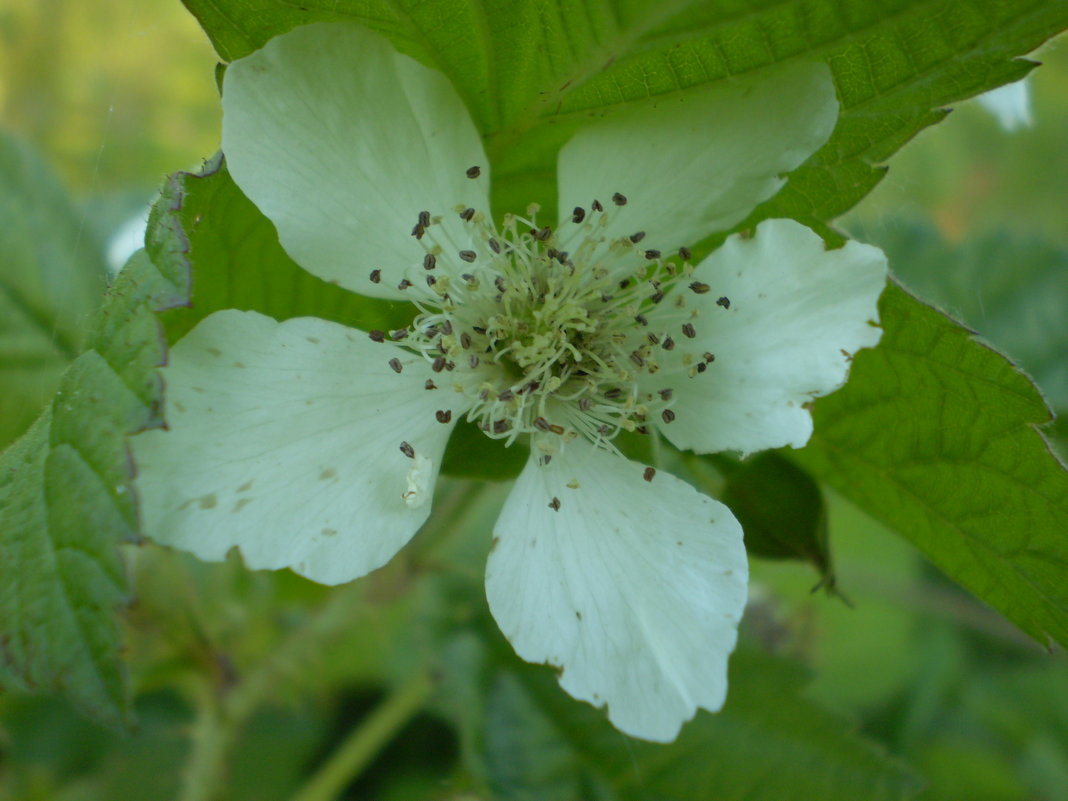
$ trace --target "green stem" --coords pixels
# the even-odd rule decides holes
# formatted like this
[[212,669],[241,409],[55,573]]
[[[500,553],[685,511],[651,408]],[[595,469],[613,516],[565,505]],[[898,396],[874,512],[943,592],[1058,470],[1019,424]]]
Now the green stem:
[[334,801],[344,789],[400,731],[423,706],[430,695],[433,685],[426,673],[417,673],[394,692],[350,733],[331,756],[294,795],[292,801]]

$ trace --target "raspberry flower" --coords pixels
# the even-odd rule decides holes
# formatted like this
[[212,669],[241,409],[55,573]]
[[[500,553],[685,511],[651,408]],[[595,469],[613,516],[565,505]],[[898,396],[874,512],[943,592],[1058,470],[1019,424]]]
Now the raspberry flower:
[[496,222],[489,212],[489,165],[479,136],[458,95],[442,75],[397,52],[379,36],[356,26],[317,24],[290,31],[228,68],[224,83],[223,149],[234,180],[272,221],[288,254],[310,273],[367,296],[414,303],[414,322],[404,330],[360,332],[319,318],[276,320],[236,309],[212,314],[174,346],[166,369],[169,431],[148,431],[133,440],[146,528],[153,539],[216,561],[236,546],[250,568],[287,568],[327,585],[348,581],[384,565],[431,515],[433,489],[451,430],[465,418],[493,439],[530,444],[530,456],[497,521],[485,579],[490,610],[521,658],[558,667],[560,685],[573,696],[602,707],[619,730],[649,740],[670,741],[698,707],[716,711],[726,698],[726,666],[746,599],[747,565],[740,526],[726,507],[665,472],[627,460],[616,447],[620,431],[664,437],[677,447],[704,453],[804,446],[813,428],[806,404],[844,383],[851,352],[878,342],[875,301],[885,282],[886,263],[880,251],[854,242],[829,253],[818,236],[793,220],[764,221],[750,238],[733,237],[696,266],[687,247],[738,223],[828,138],[838,116],[833,86],[824,66],[803,65],[747,83],[647,104],[581,127],[558,154],[559,219],[546,224],[535,205]]

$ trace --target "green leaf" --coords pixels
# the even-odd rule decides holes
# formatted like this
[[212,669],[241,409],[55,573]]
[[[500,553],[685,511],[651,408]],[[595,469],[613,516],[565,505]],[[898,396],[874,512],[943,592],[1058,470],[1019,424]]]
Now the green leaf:
[[[493,798],[565,801],[593,798],[627,801],[679,801],[713,797],[719,801],[807,801],[826,798],[868,801],[910,798],[919,784],[909,771],[870,742],[850,731],[848,723],[803,697],[806,676],[796,664],[776,659],[745,645],[732,657],[730,690],[725,708],[715,715],[700,711],[672,745],[659,745],[626,738],[608,724],[602,712],[568,697],[558,686],[550,669],[522,664],[502,644],[477,677],[484,701],[473,705],[477,716],[486,709],[481,735],[467,741],[479,750],[464,757],[488,786]],[[469,660],[461,663],[468,671],[477,664]]]
[[747,551],[752,555],[773,559],[799,559],[809,561],[817,568],[826,586],[833,587],[834,582],[827,536],[827,521],[824,500],[818,485],[808,473],[776,452],[768,451],[757,455],[739,464],[724,457],[709,457],[727,476],[721,500],[729,506],[743,527]]
[[887,254],[896,276],[917,295],[941,306],[1015,360],[1035,379],[1054,408],[1068,410],[1068,316],[1065,311],[1068,294],[1068,250],[1033,235],[1000,230],[968,237],[962,243],[948,243],[931,223],[889,218],[872,227],[861,227],[855,232],[860,239],[879,245]]
[[234,184],[221,157],[216,157],[198,174],[180,173],[175,176],[178,205],[171,211],[169,221],[188,243],[188,257],[196,270],[189,307],[170,310],[163,317],[169,342],[176,341],[208,314],[223,309],[255,310],[279,320],[302,316],[317,316],[366,330],[374,328],[387,330],[407,325],[414,313],[413,305],[372,300],[327,283],[297,266],[280,246],[274,227]]
[[155,369],[164,360],[164,349],[154,312],[188,302],[189,265],[186,257],[187,243],[171,219],[181,200],[176,180],[167,185],[154,210],[147,245],[153,261],[142,250],[133,257],[110,288],[83,352],[64,373],[55,399],[29,431],[0,457],[0,619],[0,678],[6,686],[64,692],[86,713],[110,725],[122,722],[127,715],[128,701],[120,655],[120,635],[114,612],[126,599],[126,580],[116,545],[139,537],[132,466],[124,437],[143,428],[161,426],[161,384]]
[[798,460],[850,500],[915,544],[935,565],[1043,644],[1052,639],[1068,646],[1068,476],[1036,428],[1052,417],[1036,387],[1003,356],[975,340],[971,332],[892,285],[879,303],[884,334],[878,348],[857,354],[847,386],[815,404],[815,433],[809,446],[795,455]]
[[0,262],[0,448],[9,443],[30,426],[54,393],[65,366],[82,351],[89,322],[103,295],[106,273],[102,245],[51,169],[30,147],[0,132]]
[[1041,0],[891,0],[730,0],[718,3],[684,0],[668,3],[637,0],[525,3],[491,2],[393,2],[389,0],[314,0],[295,5],[285,0],[234,0],[223,7],[213,0],[185,0],[224,60],[237,59],[294,26],[316,21],[352,20],[381,32],[401,49],[451,77],[483,135],[494,169],[496,207],[514,211],[537,199],[551,216],[556,152],[577,126],[589,119],[649,101],[670,98],[793,60],[824,61],[831,66],[839,92],[842,114],[832,139],[791,177],[784,191],[755,211],[747,226],[769,216],[789,216],[817,226],[848,210],[878,182],[884,171],[878,166],[920,130],[945,116],[939,107],[1023,77],[1034,64],[1015,59],[1068,25],[1068,4]]

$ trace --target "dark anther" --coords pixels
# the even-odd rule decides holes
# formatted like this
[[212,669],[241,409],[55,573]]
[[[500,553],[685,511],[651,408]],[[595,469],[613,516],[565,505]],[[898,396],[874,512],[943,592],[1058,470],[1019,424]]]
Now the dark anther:
[[432,370],[437,373],[440,373],[445,367],[447,361],[444,357],[440,356],[434,359],[434,361],[431,366]]
[[498,395],[499,400],[504,401],[508,401],[512,400],[515,396],[514,392],[510,389],[506,389]]
[[397,373],[401,373],[403,368],[401,363],[398,358],[391,358],[388,363],[391,368]]
[[425,270],[432,270],[436,268],[436,256],[431,253],[427,253],[424,257],[423,262],[423,266]]
[[591,205],[591,209],[598,212],[603,212],[603,206],[600,201],[595,199]]
[[618,192],[613,194],[612,199],[613,203],[618,206],[624,206],[627,202],[627,198],[622,194]]
[[715,355],[709,352],[705,352],[703,355],[703,359],[704,359],[706,363],[712,363],[715,359]]
[[466,176],[471,179],[474,179],[479,177],[481,173],[480,166],[472,166],[466,170]]
[[414,459],[415,452],[412,446],[406,441],[402,441],[399,447],[400,450],[406,457]]
[[484,327],[478,326],[472,326],[472,330],[473,330],[477,333],[483,335],[486,333],[486,329]]
[[557,435],[562,435],[565,431],[564,427],[556,424],[549,425],[549,431]]
[[691,258],[692,254],[690,249],[686,247],[680,247],[678,252],[680,257],[684,260],[688,260]]
[[656,473],[656,469],[652,467],[646,467],[643,472],[643,477],[645,481],[650,482],[652,481]]
[[536,381],[530,381],[521,388],[520,391],[521,394],[528,394],[535,391],[540,388],[540,382]]
[[464,261],[469,263],[474,262],[477,257],[476,251],[467,250],[463,250],[459,252],[459,257]]
[[539,241],[545,241],[549,239],[552,233],[552,229],[548,226],[535,230],[532,234],[535,239]]
[[427,379],[424,385],[424,389],[429,391],[430,390],[434,390],[438,388],[432,379]]
[[434,275],[431,274],[426,276],[426,282],[428,286],[433,286],[438,282]]
[[468,359],[469,367],[473,369],[479,365],[480,361],[478,356],[472,353]]
[[689,287],[694,293],[699,294],[704,294],[710,291],[710,287],[708,284],[696,281],[690,284]]
[[693,339],[696,335],[696,331],[692,323],[684,323],[681,329],[683,334],[687,337]]
[[604,392],[604,397],[609,400],[614,400],[619,398],[623,395],[622,389],[618,388],[610,388]]
[[648,326],[648,321],[646,317],[640,314],[639,314],[634,317],[635,322],[643,326]]
[[630,286],[632,280],[628,279],[624,279],[619,282],[620,289],[625,289]]
[[402,279],[398,285],[398,289],[403,291],[412,286],[412,283],[407,279]]
[[670,409],[664,409],[661,414],[662,419],[666,423],[670,423],[674,420],[676,416],[674,412]]
[[461,212],[459,216],[465,221],[471,221],[475,213],[474,208],[468,207]]
[[501,247],[498,241],[494,238],[491,238],[487,241],[490,248],[495,254],[499,254],[501,251]]
[[551,501],[548,505],[548,507],[555,511],[559,511],[561,507],[561,503],[558,497],[554,496]]
[[658,393],[662,400],[668,401],[672,398],[673,394],[673,389],[669,388],[665,388],[658,391]]
[[[644,231],[640,231],[631,235],[629,238],[632,243],[636,244],[643,240],[646,235]],[[622,203],[617,205],[623,205]]]
[[425,233],[425,229],[422,225],[416,224],[413,228],[411,234],[413,236],[417,239],[421,239]]
[[636,366],[640,367],[644,366],[644,359],[638,351],[634,351],[629,354],[630,359]]
[[375,269],[371,271],[369,278],[371,282],[377,284],[381,281],[381,269]]
[[607,424],[601,424],[597,429],[597,433],[603,436],[608,436],[611,430]]
[[645,250],[644,255],[645,259],[652,261],[661,258],[661,252],[655,249]]
[[436,419],[439,423],[446,424],[450,422],[452,418],[452,410],[438,410],[435,414]]
[[585,218],[585,210],[581,207],[576,206],[573,210],[572,218],[572,222],[577,224],[582,223]]
[[470,335],[465,331],[460,334],[460,344],[463,349],[468,349],[471,344],[471,339]]
[[509,430],[511,426],[508,420],[502,419],[493,421],[493,429],[494,433],[501,434]]
[[384,342],[385,338],[385,335],[383,331],[374,329],[370,331],[369,330],[368,335],[371,340],[378,343]]
[[662,344],[662,348],[669,351],[673,349],[675,345],[675,343],[672,337],[668,336],[663,340]]
[[717,305],[718,305],[726,309],[730,309],[730,300],[725,296],[720,298],[716,301]]
[[453,361],[447,361],[445,365],[445,369],[450,372],[454,370],[456,365]]
[[453,327],[451,319],[445,319],[441,326],[441,333],[447,336],[453,334]]
[[657,289],[650,297],[651,301],[655,304],[657,304],[661,302],[665,296],[663,290]]
[[651,345],[656,345],[660,344],[660,338],[656,333],[650,332],[647,335],[647,339]]
[[697,373],[704,373],[707,369],[707,363],[702,361],[698,363],[695,367]]
[[635,432],[642,435],[648,435],[649,431],[647,426],[636,426]]
[[494,283],[497,289],[503,294],[506,290],[506,285],[505,280],[503,276],[497,276]]
[[543,417],[537,417],[533,422],[534,427],[540,431],[547,432],[550,428],[550,423]]
[[430,212],[425,210],[419,212],[418,219],[418,225],[424,228],[428,227],[431,223]]
[[592,407],[592,400],[587,397],[582,397],[578,402],[578,406],[581,411],[586,412]]
[[408,329],[401,328],[403,329],[397,329],[391,332],[390,336],[393,341],[399,341],[405,339],[409,334]]

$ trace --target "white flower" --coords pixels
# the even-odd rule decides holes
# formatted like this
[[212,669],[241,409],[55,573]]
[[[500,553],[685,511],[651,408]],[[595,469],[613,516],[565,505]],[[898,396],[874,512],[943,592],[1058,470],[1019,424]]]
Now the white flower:
[[677,446],[702,452],[803,446],[812,432],[807,402],[842,385],[851,353],[878,342],[875,302],[887,274],[882,253],[856,242],[827,253],[819,237],[793,220],[765,221],[750,240],[734,237],[694,268],[684,247],[739,222],[830,136],[838,112],[828,70],[814,64],[700,95],[662,101],[582,127],[559,153],[559,224],[546,226],[534,207],[496,227],[489,215],[489,167],[478,133],[447,79],[397,52],[378,35],[347,25],[313,25],[292,31],[229,67],[225,79],[223,148],[235,181],[276,225],[283,246],[305,270],[365,295],[414,302],[420,313],[408,331],[363,333],[315,317],[276,322],[253,312],[225,311],[208,317],[173,348],[166,376],[169,431],[148,432],[134,440],[146,530],[154,539],[217,561],[236,545],[251,568],[291,568],[321,583],[340,583],[365,574],[390,560],[430,515],[433,487],[451,429],[465,415],[494,438],[530,440],[532,453],[497,522],[486,581],[490,609],[520,657],[560,667],[560,683],[572,696],[599,705],[622,732],[668,742],[699,707],[716,711],[725,699],[727,661],[746,599],[747,566],[740,527],[726,507],[672,476],[624,459],[612,444],[618,430],[656,431]]

